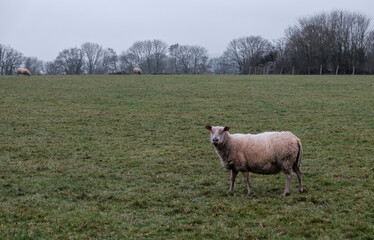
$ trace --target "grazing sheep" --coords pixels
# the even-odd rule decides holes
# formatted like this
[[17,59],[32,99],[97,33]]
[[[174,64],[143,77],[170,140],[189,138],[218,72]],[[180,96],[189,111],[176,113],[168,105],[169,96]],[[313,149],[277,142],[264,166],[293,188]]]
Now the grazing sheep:
[[248,180],[248,172],[263,174],[276,174],[282,171],[286,174],[286,186],[283,195],[288,196],[292,177],[292,170],[296,172],[299,182],[298,189],[300,193],[303,192],[302,181],[302,172],[300,167],[303,150],[300,139],[290,132],[266,132],[259,134],[231,134],[227,131],[231,128],[227,127],[211,126],[208,125],[204,127],[211,131],[210,140],[216,152],[220,158],[222,166],[231,171],[231,182],[229,192],[233,192],[234,184],[238,172],[242,173],[247,186],[248,194],[253,193]]
[[133,71],[136,75],[137,74],[141,75],[142,74],[142,70],[139,68],[134,68]]
[[31,74],[29,70],[24,68],[18,68],[17,71],[17,75],[19,75],[19,74],[31,76]]

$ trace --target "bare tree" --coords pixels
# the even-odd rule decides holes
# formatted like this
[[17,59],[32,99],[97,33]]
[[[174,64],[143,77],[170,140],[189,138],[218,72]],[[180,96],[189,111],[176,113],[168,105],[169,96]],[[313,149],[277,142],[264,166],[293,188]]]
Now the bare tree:
[[203,73],[207,71],[208,59],[207,52],[206,48],[200,46],[194,45],[196,46],[174,44],[169,49],[169,61],[170,69],[175,73],[194,74],[199,73]]
[[131,71],[132,68],[136,67],[140,67],[144,73],[157,73],[164,72],[165,70],[167,59],[167,44],[159,40],[147,40],[145,41],[139,41],[134,43],[127,51],[122,53],[119,58],[120,64],[122,70]]
[[27,57],[25,58],[24,67],[27,69],[34,75],[38,75],[43,74],[44,70],[44,62],[35,57]]
[[232,40],[229,44],[224,53],[224,56],[226,60],[228,65],[236,66],[239,72],[243,74],[248,74],[250,66],[257,66],[261,62],[263,57],[267,55],[272,49],[272,44],[267,40],[259,36],[248,36],[250,37],[245,37]]
[[287,47],[287,39],[285,38],[281,38],[277,40],[276,40],[274,44],[274,51],[276,52],[277,56],[275,66],[275,70],[280,73],[286,72],[291,70],[293,66],[290,64],[291,60],[290,61],[288,52],[289,50]]
[[144,73],[150,73],[151,71],[150,67],[151,59],[151,45],[146,41],[138,41],[133,44],[127,51],[122,53],[120,57],[121,65],[122,67],[128,71],[132,71],[132,68],[137,67],[143,68],[142,69]]
[[190,50],[192,57],[192,72],[193,74],[200,73],[205,73],[207,70],[207,62],[208,58],[207,53],[208,52],[206,48],[199,46],[195,46],[190,46]]
[[64,74],[64,70],[60,65],[55,62],[57,61],[50,61],[45,63],[45,74],[50,75],[59,75]]
[[240,73],[243,73],[244,71],[244,66],[246,62],[247,57],[241,55],[241,49],[240,51],[239,41],[236,39],[235,39],[231,41],[227,47],[225,52],[223,53],[223,57],[227,65],[237,68]]
[[177,69],[180,69],[181,73],[182,73],[186,74],[191,73],[191,66],[193,59],[192,53],[190,47],[186,45],[180,45],[175,48],[171,54],[172,57],[176,59]]
[[139,51],[140,49],[139,53],[141,52],[143,56],[143,60],[140,65],[141,68],[144,69],[144,72],[149,73],[153,72],[152,71],[152,60],[153,46],[152,41],[148,40],[147,41],[139,42],[140,47]]
[[288,59],[299,68],[301,73],[320,73],[323,67],[323,72],[335,72],[335,68],[339,67],[339,71],[343,73],[348,73],[352,72],[354,67],[358,71],[362,72],[365,65],[365,58],[366,46],[365,42],[368,35],[368,30],[370,23],[370,19],[361,14],[338,10],[327,13],[323,13],[317,14],[311,17],[307,17],[299,19],[298,24],[287,29],[286,33],[288,52]]
[[83,73],[83,66],[84,62],[82,50],[78,48],[69,48],[71,49],[66,49],[61,52],[60,52],[55,61],[55,64],[57,64],[57,67],[63,69],[64,74],[70,75],[79,74]]
[[374,72],[374,31],[370,31],[367,35],[367,36],[365,40],[365,50],[366,48],[365,57],[365,73],[373,74]]
[[119,57],[119,67],[121,71],[124,71],[129,73],[132,72],[133,68],[135,67],[139,67],[140,65],[139,61],[135,54],[127,52],[122,52]]
[[153,40],[152,42],[153,46],[153,50],[154,66],[154,71],[152,72],[159,73],[164,72],[166,68],[167,60],[167,55],[168,45],[164,42],[160,40]]
[[85,42],[87,43],[82,44],[81,48],[84,58],[85,62],[85,66],[87,74],[95,74],[99,73],[99,71],[103,56],[104,52],[103,47],[98,44],[89,42]]
[[237,72],[237,68],[227,64],[227,62],[223,56],[219,57],[210,59],[209,62],[210,72],[214,73],[215,74],[236,74]]
[[22,65],[23,59],[23,54],[18,51],[14,49],[9,46],[5,46],[0,44],[0,75],[12,75],[15,73],[16,69]]
[[117,67],[118,57],[116,53],[113,49],[109,48],[108,48],[104,50],[101,65],[101,73],[105,74],[118,71],[117,70]]
[[169,54],[168,63],[168,71],[172,73],[180,73],[179,64],[177,62],[177,49],[179,46],[179,44],[172,44],[168,49]]

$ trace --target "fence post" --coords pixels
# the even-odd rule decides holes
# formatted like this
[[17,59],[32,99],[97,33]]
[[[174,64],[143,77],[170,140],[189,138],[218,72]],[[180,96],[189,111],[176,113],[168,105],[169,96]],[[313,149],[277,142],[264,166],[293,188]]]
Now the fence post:
[[293,65],[292,71],[292,75],[294,75],[295,70]]
[[320,75],[322,75],[322,70],[323,68],[321,64],[320,69]]
[[339,64],[338,66],[337,64],[336,75],[338,75],[339,68]]
[[353,70],[352,75],[355,75],[355,66],[353,66]]

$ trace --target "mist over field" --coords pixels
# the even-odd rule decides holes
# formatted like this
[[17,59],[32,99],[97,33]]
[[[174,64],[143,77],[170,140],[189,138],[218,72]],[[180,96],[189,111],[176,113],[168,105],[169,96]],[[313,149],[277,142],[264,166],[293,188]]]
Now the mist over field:
[[[281,2],[275,1],[254,4],[250,1],[214,2],[209,0],[202,3],[179,1],[178,4],[166,0],[157,3],[142,1],[136,4],[126,2],[109,1],[105,3],[93,1],[86,5],[82,1],[69,8],[72,2],[54,3],[40,1],[33,5],[31,0],[23,3],[34,12],[11,14],[7,19],[8,12],[0,16],[0,29],[4,30],[0,38],[0,75],[14,75],[19,67],[28,69],[34,75],[130,74],[134,68],[141,68],[144,74],[321,74],[374,74],[374,36],[372,20],[373,14],[367,9],[374,9],[374,2],[367,0],[349,1],[337,1],[302,3],[291,0]],[[42,11],[37,17],[33,16],[41,10],[35,6],[52,9],[61,7],[53,17]],[[59,26],[58,31],[45,37],[45,29],[54,29],[52,22]],[[3,9],[13,13],[14,3],[6,3]],[[297,11],[290,11],[292,4],[296,4],[301,8]],[[37,27],[24,27],[30,24]],[[81,18],[84,11],[86,18]],[[23,31],[15,31],[21,27]],[[42,16],[48,16],[46,21]],[[47,58],[41,56],[47,54]]]

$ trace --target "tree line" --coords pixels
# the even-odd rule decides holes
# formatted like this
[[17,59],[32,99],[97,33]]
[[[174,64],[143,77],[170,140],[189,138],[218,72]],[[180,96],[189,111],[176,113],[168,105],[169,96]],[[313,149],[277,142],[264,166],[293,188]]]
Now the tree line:
[[176,44],[170,45],[160,40],[153,40],[137,41],[129,48],[118,55],[112,48],[105,48],[98,44],[88,42],[76,47],[62,50],[53,61],[44,62],[34,57],[24,57],[22,53],[9,46],[0,44],[0,75],[13,75],[17,69],[22,66],[30,70],[32,74],[94,74],[131,73],[134,67],[140,67],[145,74],[199,74],[203,73],[226,74],[374,74],[374,31],[370,28],[372,20],[363,14],[340,10],[334,11],[321,13],[308,17],[300,18],[296,24],[287,28],[283,37],[272,42],[260,36],[250,36],[233,39],[227,46],[221,57],[209,58],[207,49],[201,46]]

